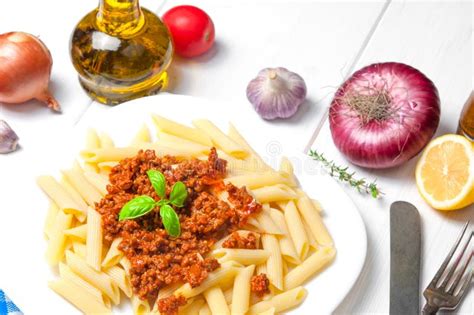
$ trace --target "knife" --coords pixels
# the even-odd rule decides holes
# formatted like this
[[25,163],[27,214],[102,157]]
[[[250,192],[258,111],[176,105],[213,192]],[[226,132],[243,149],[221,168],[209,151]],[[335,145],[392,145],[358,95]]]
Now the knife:
[[390,315],[414,315],[419,314],[419,291],[420,268],[421,244],[421,236],[420,217],[418,211],[415,206],[407,202],[401,201],[395,201],[390,208]]

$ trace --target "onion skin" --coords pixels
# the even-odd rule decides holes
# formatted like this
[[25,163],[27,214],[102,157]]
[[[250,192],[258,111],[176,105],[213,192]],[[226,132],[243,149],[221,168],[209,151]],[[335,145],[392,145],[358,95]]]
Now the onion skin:
[[52,58],[50,53],[46,46],[36,36],[21,32],[8,32],[10,33],[0,34],[0,102],[15,104],[22,103],[32,99],[36,99],[44,103],[54,111],[60,111],[60,107],[57,101],[51,94],[48,89],[52,65]]
[[[336,146],[347,159],[353,164],[368,168],[381,169],[399,166],[419,153],[427,144],[433,136],[438,126],[440,118],[440,101],[437,89],[431,80],[415,68],[401,63],[390,62],[370,65],[359,70],[343,83],[336,93],[329,110],[329,120],[332,137]],[[346,100],[348,95],[355,92],[367,91],[367,85],[374,89],[386,90],[391,99],[390,106],[391,116],[381,120],[364,121]]]

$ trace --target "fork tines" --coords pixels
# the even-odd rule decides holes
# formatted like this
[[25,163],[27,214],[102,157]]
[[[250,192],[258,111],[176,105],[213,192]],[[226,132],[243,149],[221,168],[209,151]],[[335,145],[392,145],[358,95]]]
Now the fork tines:
[[[470,283],[473,276],[473,268],[468,269],[474,256],[474,250],[470,246],[471,241],[474,237],[474,232],[468,233],[468,237],[454,261],[449,267],[449,265],[452,259],[463,239],[469,226],[469,221],[464,226],[460,235],[446,258],[430,283],[424,292],[425,297],[428,305],[438,309],[442,308],[453,309],[457,307]],[[442,277],[446,272],[446,277]],[[459,266],[463,260],[465,261]]]

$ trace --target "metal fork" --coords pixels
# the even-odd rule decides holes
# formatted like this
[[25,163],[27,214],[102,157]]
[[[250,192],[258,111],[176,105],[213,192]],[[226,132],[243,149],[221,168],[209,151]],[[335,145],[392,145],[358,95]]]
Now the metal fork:
[[[474,236],[474,232],[472,232],[462,249],[461,253],[457,257],[453,264],[449,269],[447,275],[438,287],[438,283],[444,273],[447,269],[449,263],[462,240],[469,224],[469,222],[467,222],[453,247],[423,294],[427,302],[423,308],[422,314],[426,315],[435,314],[441,309],[447,309],[452,310],[456,308],[465,294],[473,276],[473,269],[467,271],[467,276],[463,278],[463,276],[470,264],[470,262],[474,256],[474,250],[467,250],[469,257],[465,263],[461,268],[460,272],[455,276],[454,274],[466,251],[469,247],[470,242]],[[461,289],[455,294],[456,287],[457,289],[461,283]],[[452,283],[448,288],[448,284],[454,279]]]

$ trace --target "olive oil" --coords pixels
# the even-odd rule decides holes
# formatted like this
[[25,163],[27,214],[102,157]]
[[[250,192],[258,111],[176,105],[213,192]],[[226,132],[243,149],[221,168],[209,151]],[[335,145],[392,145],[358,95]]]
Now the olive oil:
[[458,129],[458,133],[465,136],[466,137],[472,141],[474,141],[474,91],[472,91],[470,96],[465,105],[464,106],[460,119]]
[[166,87],[168,80],[166,70],[171,62],[173,51],[173,45],[167,28],[155,14],[144,8],[140,8],[138,0],[100,0],[99,7],[88,14],[78,23],[72,34],[70,46],[70,52],[73,64],[79,75],[79,81],[86,92],[94,99],[102,103],[112,105],[140,97],[155,94]]

